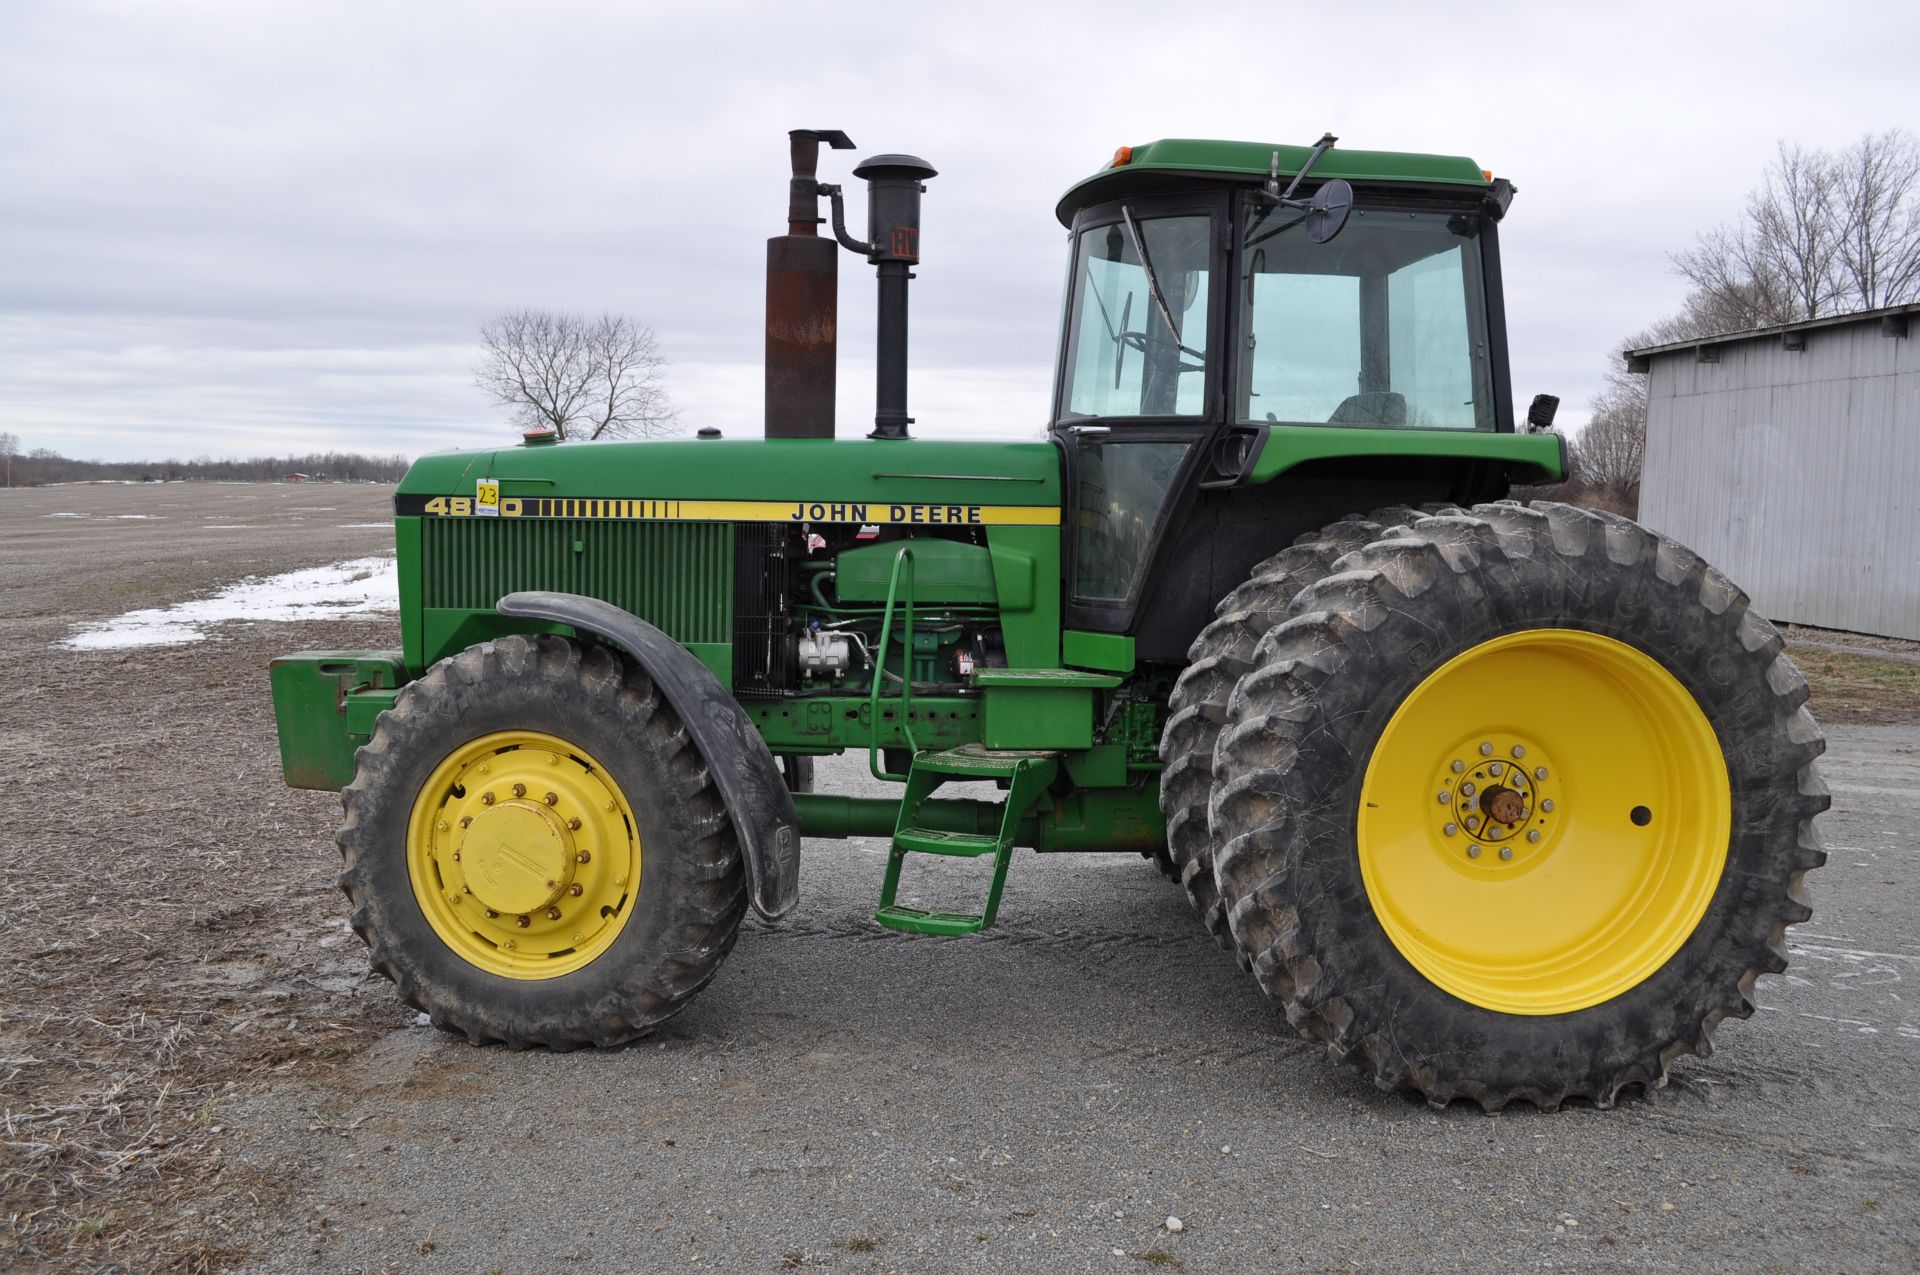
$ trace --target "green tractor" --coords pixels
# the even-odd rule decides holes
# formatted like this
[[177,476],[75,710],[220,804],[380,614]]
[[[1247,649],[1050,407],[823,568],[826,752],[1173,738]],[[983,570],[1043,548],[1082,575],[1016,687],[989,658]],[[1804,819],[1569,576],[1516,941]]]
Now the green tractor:
[[[1814,765],[1825,745],[1780,637],[1730,581],[1682,546],[1617,515],[1506,499],[1511,485],[1557,482],[1567,463],[1547,395],[1517,421],[1509,384],[1498,237],[1514,188],[1463,158],[1184,139],[1123,149],[1058,203],[1072,248],[1051,425],[1044,442],[908,439],[907,299],[929,166],[910,155],[868,159],[868,240],[848,234],[840,189],[816,179],[820,146],[850,147],[843,133],[793,132],[787,233],[769,241],[766,438],[553,444],[423,457],[396,491],[402,650],[300,653],[274,662],[273,686],[287,782],[343,792],[342,848],[352,924],[405,1001],[473,1040],[566,1049],[632,1041],[680,1009],[722,966],[748,906],[772,921],[796,907],[803,838],[890,837],[875,921],[908,934],[966,935],[994,924],[1015,849],[1146,854],[1182,887],[1203,922],[1304,1034],[1384,1087],[1482,1104],[1612,1102],[1625,1087],[1657,1084],[1726,1017],[1751,1014],[1755,978],[1785,969],[1784,929],[1809,917],[1802,877],[1823,860],[1811,823],[1829,802]],[[842,246],[878,267],[877,427],[866,440],[833,439],[836,270]],[[925,911],[901,903],[901,873],[919,854],[983,859],[984,901],[976,912]],[[814,792],[813,759],[855,749],[896,798]]]

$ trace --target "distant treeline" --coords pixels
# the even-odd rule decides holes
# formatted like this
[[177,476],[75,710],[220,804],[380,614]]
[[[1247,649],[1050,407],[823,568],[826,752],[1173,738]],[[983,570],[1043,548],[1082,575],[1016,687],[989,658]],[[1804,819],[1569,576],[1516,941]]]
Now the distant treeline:
[[47,449],[37,449],[11,457],[11,484],[18,487],[81,481],[281,481],[297,475],[300,479],[359,482],[398,482],[411,463],[405,455],[369,456],[356,453],[329,452],[299,456],[220,460],[203,456],[196,459],[118,462],[67,458]]

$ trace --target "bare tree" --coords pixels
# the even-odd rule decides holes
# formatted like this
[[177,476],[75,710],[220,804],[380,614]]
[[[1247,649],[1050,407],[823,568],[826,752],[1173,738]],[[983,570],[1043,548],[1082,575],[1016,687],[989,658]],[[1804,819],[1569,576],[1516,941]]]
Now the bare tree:
[[1920,296],[1920,149],[1905,132],[1897,129],[1864,137],[1839,153],[1781,143],[1758,189],[1749,193],[1743,219],[1699,235],[1693,247],[1673,255],[1674,268],[1694,286],[1690,306],[1716,324],[1712,331],[1740,330],[1907,302]]
[[522,427],[550,426],[563,438],[593,439],[657,435],[669,431],[676,418],[664,385],[667,362],[651,329],[624,316],[602,315],[597,319],[566,313],[527,309],[507,313],[481,324],[482,359],[475,369],[476,384],[504,406]]
[[9,432],[0,431],[0,459],[4,459],[5,469],[5,486],[11,487],[13,457],[19,453],[20,440],[17,436]]
[[1867,310],[1920,299],[1920,150],[1912,137],[1897,129],[1875,136],[1867,135],[1837,158],[1833,172],[1840,215],[1836,235],[1840,274],[1855,299]]

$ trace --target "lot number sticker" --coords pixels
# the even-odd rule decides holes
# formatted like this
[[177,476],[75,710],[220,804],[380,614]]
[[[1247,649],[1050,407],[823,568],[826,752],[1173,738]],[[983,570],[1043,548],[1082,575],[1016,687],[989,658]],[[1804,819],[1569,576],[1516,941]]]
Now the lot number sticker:
[[499,480],[490,478],[483,478],[477,481],[474,514],[481,516],[500,516],[500,494],[501,488]]

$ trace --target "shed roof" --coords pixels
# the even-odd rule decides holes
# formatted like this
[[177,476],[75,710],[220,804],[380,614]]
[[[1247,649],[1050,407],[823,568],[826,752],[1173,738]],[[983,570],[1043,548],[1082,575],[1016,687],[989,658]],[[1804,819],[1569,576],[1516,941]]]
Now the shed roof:
[[1910,303],[1747,330],[1698,337],[1624,351],[1624,356],[1629,372],[1647,372],[1652,357],[1688,351],[1711,362],[1710,350],[1737,342],[1770,338],[1780,338],[1792,348],[1799,348],[1792,339],[1807,331],[1860,323],[1879,323],[1888,335],[1904,337],[1908,334],[1911,317],[1920,313],[1920,303]]

